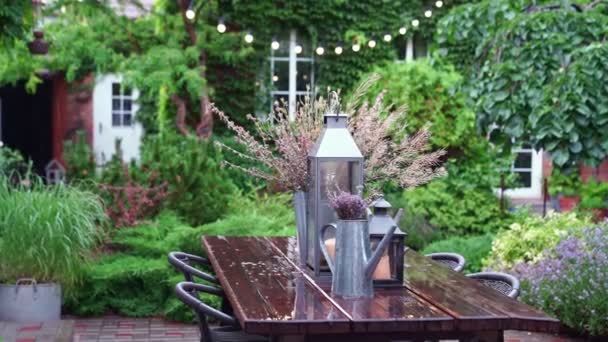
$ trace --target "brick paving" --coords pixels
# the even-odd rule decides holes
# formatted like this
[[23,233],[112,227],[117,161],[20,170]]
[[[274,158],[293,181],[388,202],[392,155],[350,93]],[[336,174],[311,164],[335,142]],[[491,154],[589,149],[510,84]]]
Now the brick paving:
[[[199,335],[196,325],[192,325],[168,322],[159,318],[127,318],[116,316],[106,316],[98,318],[69,318],[59,321],[50,321],[39,323],[22,323],[0,322],[0,342],[103,342],[112,341],[121,342],[125,341],[154,342],[199,342]],[[507,331],[504,338],[505,342],[578,342],[583,340],[560,336],[514,331]]]

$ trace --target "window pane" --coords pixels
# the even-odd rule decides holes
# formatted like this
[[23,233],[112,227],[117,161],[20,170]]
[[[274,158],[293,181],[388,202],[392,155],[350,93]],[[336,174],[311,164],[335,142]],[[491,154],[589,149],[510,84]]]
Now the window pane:
[[130,126],[131,124],[131,118],[132,118],[131,114],[123,114],[123,126]]
[[289,61],[275,61],[274,68],[274,74],[272,75],[272,79],[275,89],[285,91],[289,90]]
[[407,40],[405,35],[398,35],[394,38],[393,42],[397,52],[397,58],[400,60],[405,60],[406,56],[406,52]]
[[328,191],[335,192],[338,190],[347,191],[352,193],[356,192],[354,179],[356,170],[355,166],[356,162],[324,161],[320,163],[320,178],[321,198],[326,200]]
[[299,62],[297,63],[296,86],[297,91],[305,91],[310,88],[311,74],[311,62]]
[[121,124],[121,115],[118,113],[114,112],[112,115],[112,126],[120,126]]
[[132,101],[131,99],[124,99],[123,102],[123,110],[126,111],[131,111]]
[[426,39],[419,34],[414,35],[414,54],[416,59],[420,58],[424,58],[427,57],[427,43]]
[[125,88],[123,88],[121,93],[124,95],[129,96],[132,94],[132,89],[130,87],[126,86],[123,87]]
[[121,102],[120,99],[113,99],[112,102],[112,110],[119,110],[121,109],[120,102]]
[[120,83],[112,83],[112,95],[120,95]]
[[531,181],[531,172],[516,172],[516,173],[518,177],[518,187],[529,188],[532,186]]
[[290,39],[287,38],[283,39],[278,39],[280,46],[278,50],[273,50],[273,55],[276,57],[289,57],[289,40]]
[[524,168],[528,169],[532,167],[532,153],[530,152],[518,152],[516,158],[514,162],[514,167],[517,168]]

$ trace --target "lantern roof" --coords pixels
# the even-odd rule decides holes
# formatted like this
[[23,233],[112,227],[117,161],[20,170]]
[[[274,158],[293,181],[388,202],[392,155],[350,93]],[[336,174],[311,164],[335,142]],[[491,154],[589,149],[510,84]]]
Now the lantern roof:
[[344,114],[340,114],[326,113],[324,117],[325,126],[315,144],[309,153],[309,157],[324,158],[357,158],[362,159],[363,157],[352,136],[347,128],[347,120],[348,116]]

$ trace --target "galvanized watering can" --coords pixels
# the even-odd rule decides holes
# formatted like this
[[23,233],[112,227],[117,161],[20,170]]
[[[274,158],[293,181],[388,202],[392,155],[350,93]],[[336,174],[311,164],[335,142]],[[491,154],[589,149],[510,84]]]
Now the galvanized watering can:
[[[332,273],[332,294],[343,297],[350,298],[373,297],[373,274],[381,258],[389,245],[397,226],[393,226],[385,235],[372,255],[370,243],[368,220],[339,220],[338,222],[324,226],[319,234],[320,246],[326,261]],[[323,239],[324,234],[328,228],[335,228],[335,261],[333,261]]]

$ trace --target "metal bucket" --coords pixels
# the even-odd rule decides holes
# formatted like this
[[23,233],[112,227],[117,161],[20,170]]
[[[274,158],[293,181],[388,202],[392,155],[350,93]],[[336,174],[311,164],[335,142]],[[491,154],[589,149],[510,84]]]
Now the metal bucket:
[[28,322],[54,320],[59,320],[61,313],[61,285],[54,283],[37,284],[33,279],[18,279],[15,285],[0,284],[0,321]]

